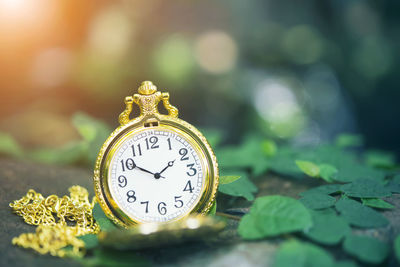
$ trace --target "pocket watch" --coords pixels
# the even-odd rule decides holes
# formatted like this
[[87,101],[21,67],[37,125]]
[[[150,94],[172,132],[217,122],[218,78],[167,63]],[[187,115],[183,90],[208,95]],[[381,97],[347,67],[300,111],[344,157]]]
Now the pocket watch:
[[[125,98],[126,109],[119,116],[120,126],[113,131],[101,148],[96,161],[94,173],[94,186],[97,199],[105,214],[117,224],[126,227],[142,223],[165,223],[180,220],[194,213],[207,214],[214,203],[219,181],[218,167],[216,158],[211,147],[202,133],[190,124],[178,118],[178,109],[169,103],[169,93],[157,91],[157,87],[151,81],[144,81],[138,89],[138,93]],[[135,118],[130,118],[134,102],[140,108],[140,115]],[[163,114],[158,111],[158,105],[161,101],[168,114]]]

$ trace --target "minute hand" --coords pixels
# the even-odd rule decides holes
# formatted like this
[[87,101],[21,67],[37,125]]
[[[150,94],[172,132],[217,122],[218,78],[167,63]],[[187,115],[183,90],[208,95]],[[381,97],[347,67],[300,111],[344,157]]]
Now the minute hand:
[[173,166],[175,160],[172,161],[168,162],[167,166],[161,171],[159,173],[155,173],[154,176],[156,179],[161,178],[159,177],[166,178],[160,175],[168,168]]

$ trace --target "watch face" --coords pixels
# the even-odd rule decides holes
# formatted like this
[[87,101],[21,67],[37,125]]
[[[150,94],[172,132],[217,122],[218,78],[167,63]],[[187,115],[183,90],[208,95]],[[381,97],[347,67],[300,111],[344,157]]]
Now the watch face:
[[111,159],[108,171],[108,186],[112,199],[121,210],[134,221],[141,222],[164,222],[181,218],[191,212],[199,201],[205,186],[205,165],[201,151],[195,148],[194,141],[186,135],[172,129],[143,129],[143,130],[129,134],[119,142]]

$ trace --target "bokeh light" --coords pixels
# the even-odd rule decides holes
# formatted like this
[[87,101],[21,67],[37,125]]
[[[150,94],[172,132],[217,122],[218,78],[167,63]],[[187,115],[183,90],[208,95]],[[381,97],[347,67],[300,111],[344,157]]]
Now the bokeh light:
[[90,51],[102,57],[106,57],[110,60],[118,61],[128,53],[128,49],[133,49],[134,43],[133,37],[134,35],[134,24],[125,12],[122,6],[113,6],[103,9],[94,19],[89,28],[87,47]]
[[183,36],[179,34],[174,34],[162,41],[160,45],[155,50],[153,58],[155,67],[158,74],[162,76],[162,78],[174,84],[175,84],[189,80],[194,67],[194,59],[192,46],[188,40]]
[[31,72],[32,82],[36,85],[39,90],[42,90],[59,86],[66,82],[69,78],[74,60],[74,56],[71,51],[67,49],[58,47],[59,48],[54,48],[48,49],[38,54],[33,63]]
[[235,65],[237,58],[238,53],[236,44],[234,40],[226,33],[221,31],[211,31],[203,34],[199,36],[196,42],[196,57],[197,61],[202,68],[208,72],[215,74],[218,74],[226,72],[232,69]]
[[[47,118],[67,120],[75,111],[81,110],[114,124],[124,105],[122,100],[124,96],[134,93],[141,80],[152,80],[158,87],[171,92],[171,103],[179,107],[184,119],[205,127],[220,127],[234,142],[258,127],[272,136],[299,142],[323,142],[340,132],[360,131],[377,142],[386,142],[389,147],[398,140],[394,120],[400,113],[395,100],[399,98],[398,65],[400,34],[396,5],[392,2],[340,1],[328,4],[316,4],[311,1],[301,2],[230,1],[216,2],[211,0],[182,2],[110,0],[94,1],[0,0],[0,129],[25,140],[31,140],[30,136],[40,136],[32,129],[24,131],[22,123],[10,124],[10,118],[17,120],[24,114],[58,114]],[[48,119],[42,121],[51,127],[56,124]]]
[[314,28],[308,25],[298,25],[288,30],[285,35],[283,41],[283,48],[289,59],[290,60],[298,64],[308,64],[313,63],[320,59],[322,55],[324,49],[323,42],[321,38]]
[[256,87],[254,95],[254,104],[256,109],[260,115],[267,123],[269,131],[274,135],[280,138],[287,138],[296,135],[304,126],[306,120],[297,98],[290,87],[283,80],[267,79],[263,81]]

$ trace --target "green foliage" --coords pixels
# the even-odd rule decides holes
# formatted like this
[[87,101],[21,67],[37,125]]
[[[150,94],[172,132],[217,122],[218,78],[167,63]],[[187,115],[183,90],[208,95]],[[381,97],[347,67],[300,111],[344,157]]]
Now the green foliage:
[[365,160],[366,164],[373,167],[384,168],[391,168],[395,167],[396,163],[395,155],[391,153],[385,151],[373,150],[369,150],[365,155]]
[[101,231],[109,231],[117,229],[117,226],[106,216],[98,203],[97,202],[94,206],[93,211],[93,216],[96,221],[100,226]]
[[389,251],[389,247],[387,244],[380,241],[372,237],[364,236],[348,235],[345,239],[343,246],[344,250],[351,255],[355,256],[360,260],[367,263],[377,264],[381,263],[385,260],[388,255]]
[[239,179],[240,177],[241,179],[241,176],[237,176],[231,175],[229,176],[223,176],[219,177],[219,181],[220,185],[224,184],[228,184],[233,182]]
[[[231,196],[242,197],[250,201],[254,200],[254,195],[258,190],[256,186],[252,183],[244,172],[236,172],[236,174],[240,174],[239,176],[235,176],[229,175],[224,177],[231,177],[226,179],[232,181],[228,183],[219,184],[221,185],[218,187],[218,191],[220,192]],[[240,177],[238,179],[234,180],[236,177]]]
[[317,178],[321,178],[330,183],[333,182],[334,178],[335,178],[338,171],[335,167],[329,164],[322,164],[318,165],[312,162],[308,161],[306,161],[296,160],[295,162],[302,172],[311,177]]
[[389,181],[385,187],[390,191],[393,193],[400,193],[400,175],[396,175]]
[[249,214],[245,215],[240,222],[238,230],[239,234],[245,239],[257,239],[274,236],[285,233],[304,230],[312,226],[312,220],[309,212],[299,201],[292,198],[277,195],[275,196],[268,196],[257,198],[251,208]]
[[329,164],[321,164],[319,165],[320,173],[320,177],[325,180],[325,181],[330,183],[334,181],[338,172],[337,168]]
[[336,200],[335,198],[325,194],[317,193],[313,193],[315,194],[308,194],[301,198],[300,203],[301,201],[305,207],[312,209],[323,209],[331,207],[335,204]]
[[313,225],[312,227],[303,231],[304,235],[314,241],[327,245],[331,245],[338,244],[345,236],[351,232],[349,224],[341,217],[337,215],[333,209],[324,209],[326,210],[314,211],[310,211],[312,217]]
[[349,224],[360,227],[366,228],[385,227],[389,222],[383,215],[376,211],[356,201],[351,199],[341,198],[335,205],[336,209],[341,213],[341,215]]
[[23,150],[12,136],[8,134],[0,132],[0,155],[4,155],[13,157],[17,158],[21,158],[23,155]]
[[374,207],[372,208],[387,209],[391,209],[395,208],[394,206],[387,202],[381,199],[377,198],[362,198],[362,203],[367,206]]
[[208,128],[209,129],[200,129],[200,130],[206,138],[212,148],[216,148],[219,145],[223,138],[223,134],[222,131],[216,129],[212,129]]
[[330,195],[342,192],[340,191],[341,185],[339,184],[326,184],[328,185],[323,185],[315,187],[312,188],[306,191],[300,193],[300,196],[304,196],[316,194],[323,194]]
[[90,164],[94,165],[98,153],[102,145],[110,134],[111,134],[111,130],[109,126],[103,122],[81,112],[74,114],[72,120],[73,124],[76,128],[88,146],[88,151],[87,158]]
[[262,174],[268,169],[268,157],[267,157],[263,147],[260,144],[265,140],[255,136],[248,136],[241,145],[237,146],[227,146],[223,148],[216,150],[216,153],[220,166],[226,170],[242,168],[243,169],[250,168],[255,176]]
[[281,245],[276,255],[275,260],[274,267],[294,267],[292,266],[301,267],[327,267],[334,266],[334,261],[331,255],[323,249],[310,243],[295,241],[297,240],[291,240],[287,241]]
[[397,259],[397,260],[400,264],[400,235],[399,235],[395,238],[394,243],[394,249],[395,255]]
[[335,267],[355,267],[359,266],[353,261],[347,260],[343,261],[339,261],[335,263]]
[[78,142],[73,142],[65,145],[60,148],[46,148],[36,149],[28,153],[29,158],[39,162],[50,164],[68,165],[76,163],[82,161],[86,161],[85,157],[88,152],[88,144],[82,140]]
[[296,160],[295,162],[296,164],[300,169],[303,172],[307,175],[311,177],[317,178],[320,174],[320,170],[317,164],[307,161]]
[[269,157],[271,157],[275,155],[277,151],[277,147],[275,142],[271,140],[265,140],[261,142],[261,148],[265,155]]
[[323,166],[324,170],[322,178],[323,178],[329,182],[333,180],[340,182],[349,182],[364,178],[374,179],[383,181],[385,177],[385,172],[366,165],[360,164],[357,155],[354,153],[336,146],[326,145],[322,145],[317,147],[311,147],[295,148],[283,146],[279,148],[275,156],[269,159],[269,168],[274,171],[281,174],[297,178],[301,178],[303,172],[296,166],[296,161],[303,161],[312,162],[320,168]]
[[351,183],[341,186],[341,191],[345,193],[346,195],[351,197],[368,198],[373,198],[389,196],[391,195],[391,191],[384,187],[382,183],[376,181],[371,179],[359,179]]
[[217,203],[215,200],[209,212],[209,215],[215,215],[216,213],[217,207]]
[[116,266],[121,267],[133,267],[138,266],[142,267],[147,266],[151,266],[149,261],[139,256],[135,253],[131,252],[113,250],[108,248],[102,248],[93,250],[93,256],[84,258],[79,261],[83,266],[88,267],[102,266],[103,267],[112,267]]
[[305,196],[315,194],[325,194],[329,195],[331,194],[340,193],[341,191],[340,192],[341,185],[339,184],[330,184],[328,185],[324,185],[312,188],[308,190],[301,193],[300,192],[300,196]]
[[364,142],[363,139],[364,138],[360,135],[350,134],[340,134],[336,139],[336,146],[343,148],[350,147],[355,147],[362,146]]
[[98,236],[94,234],[88,234],[78,237],[80,239],[85,242],[85,248],[88,250],[95,248],[98,246]]

